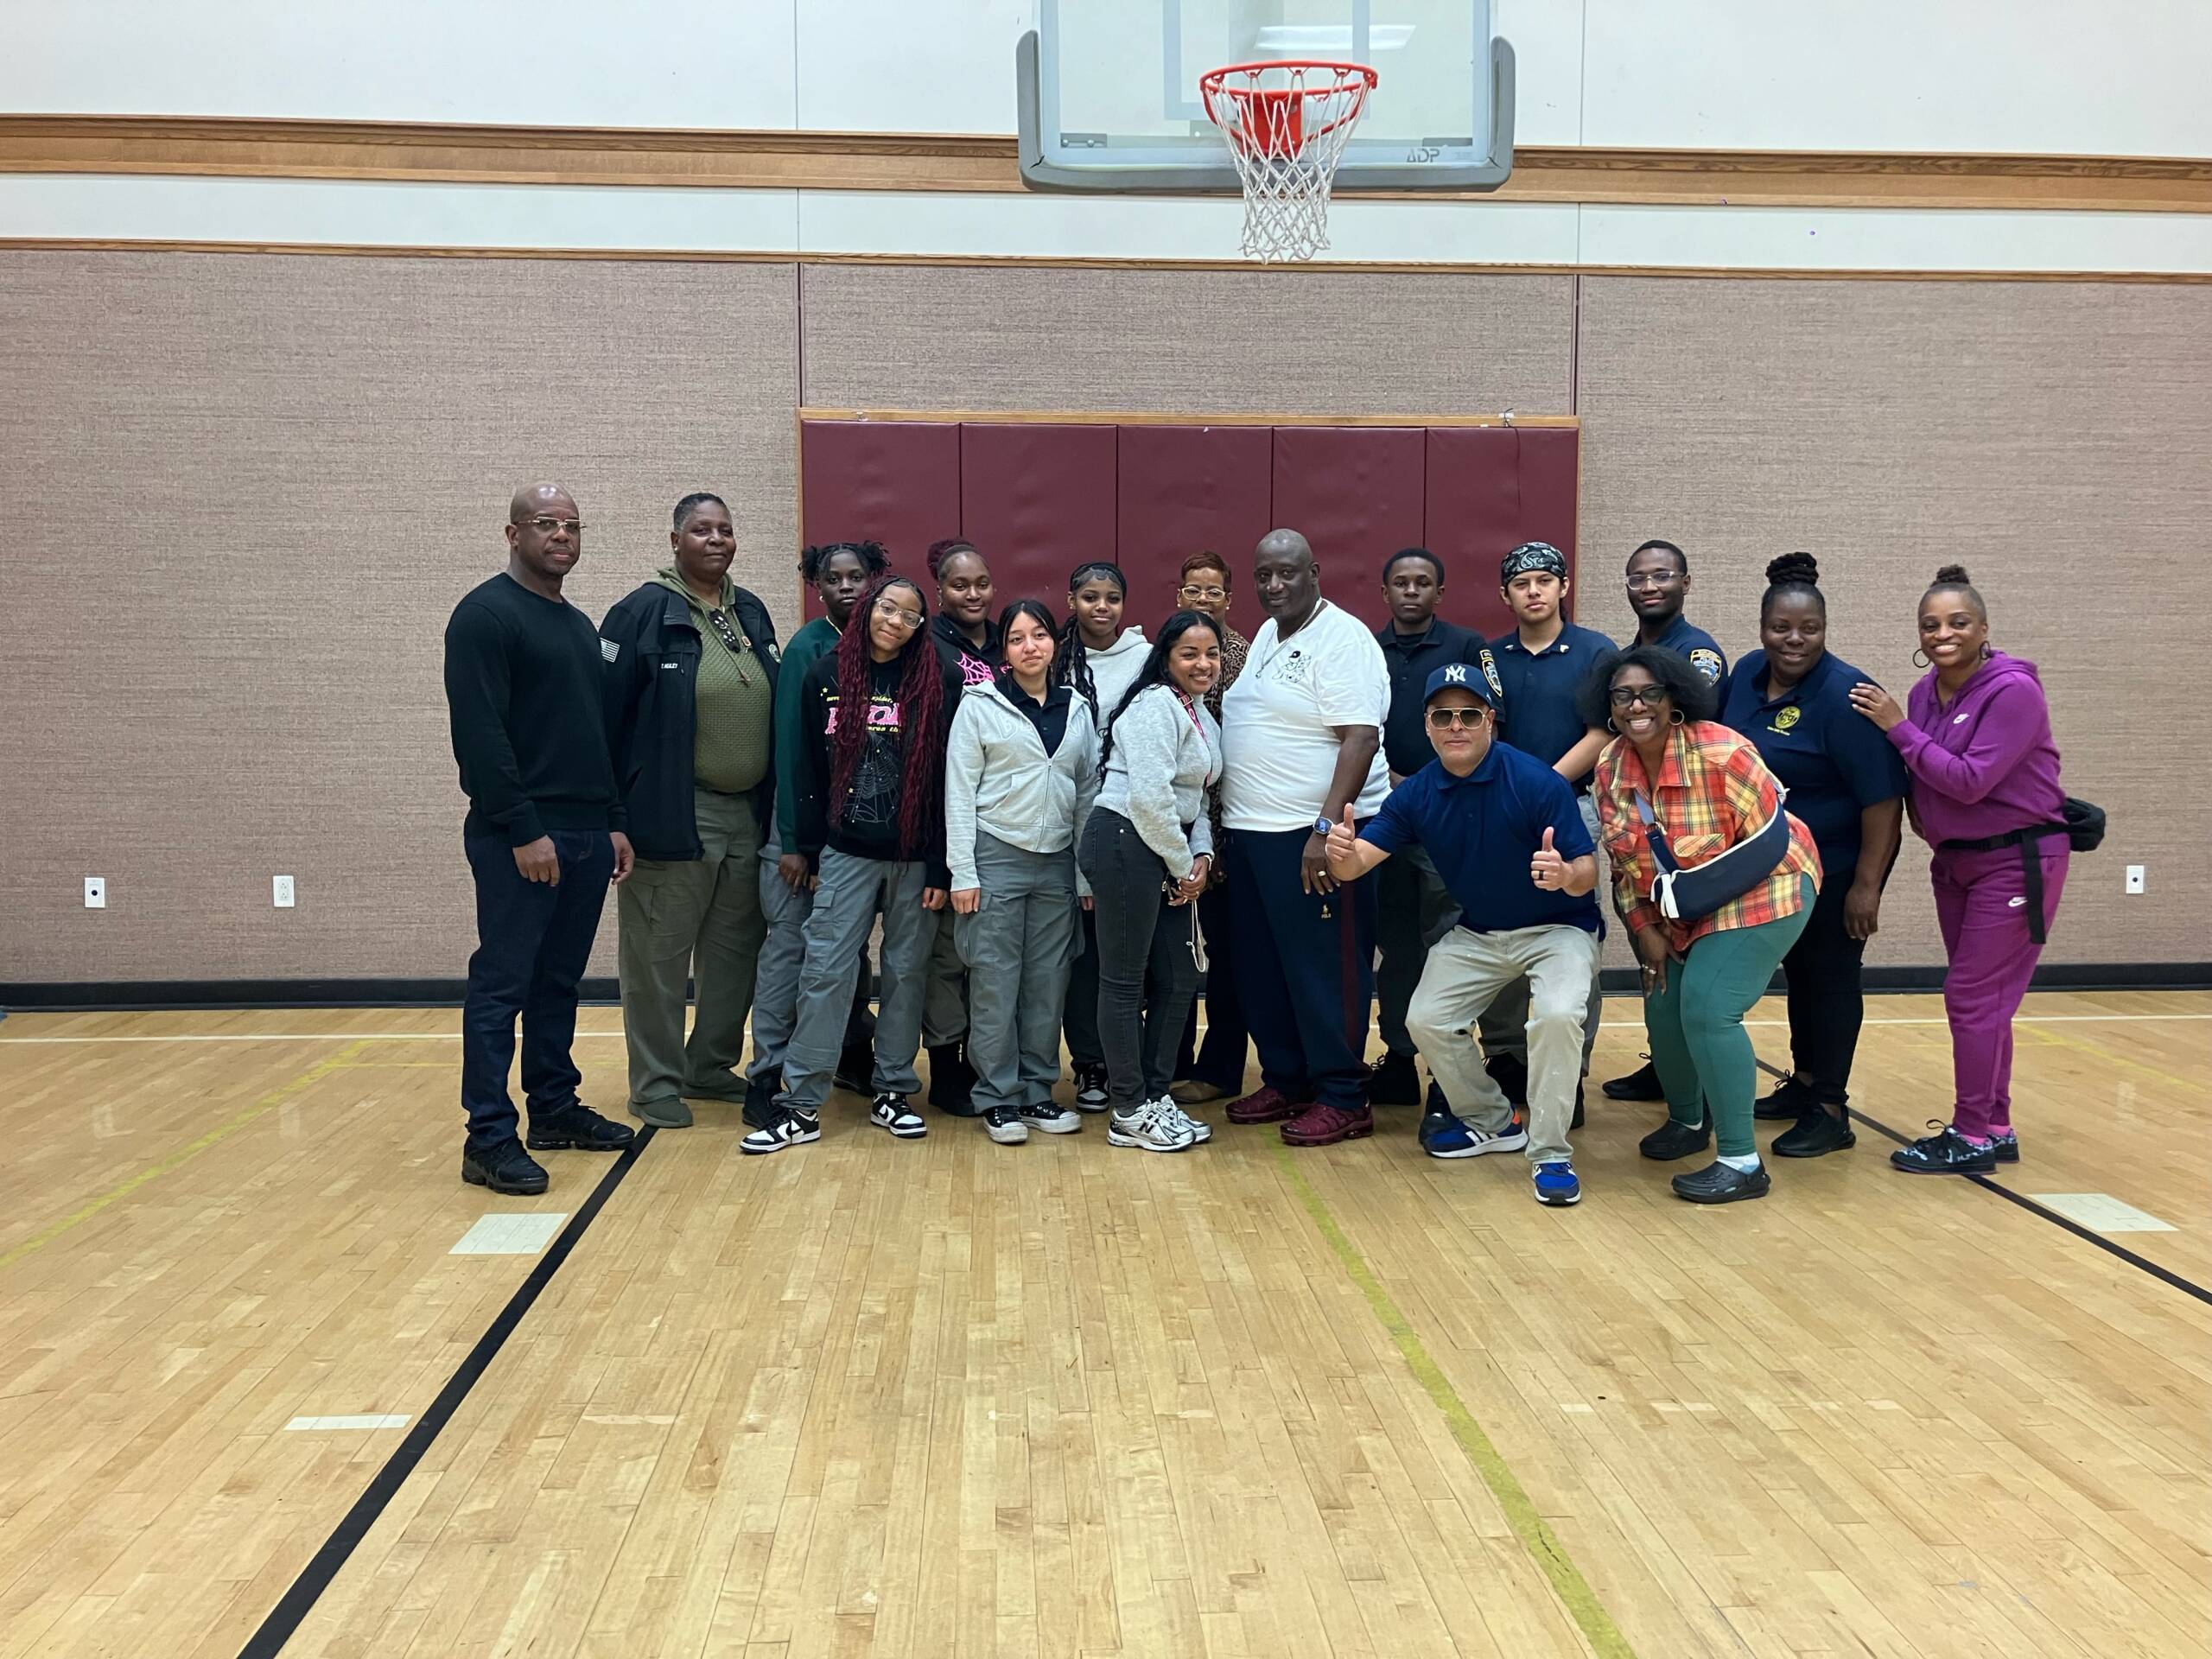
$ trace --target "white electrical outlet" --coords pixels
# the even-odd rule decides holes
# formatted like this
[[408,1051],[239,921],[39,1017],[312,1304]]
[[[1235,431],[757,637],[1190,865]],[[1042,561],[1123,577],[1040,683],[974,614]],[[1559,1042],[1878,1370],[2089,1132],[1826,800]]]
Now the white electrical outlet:
[[84,901],[86,908],[99,909],[106,907],[106,887],[104,877],[86,876],[84,884]]
[[2146,892],[2145,873],[2147,868],[2140,864],[2126,866],[2124,892],[2131,895],[2141,895]]
[[279,908],[296,907],[295,879],[291,875],[279,874],[273,877],[272,888],[273,906]]

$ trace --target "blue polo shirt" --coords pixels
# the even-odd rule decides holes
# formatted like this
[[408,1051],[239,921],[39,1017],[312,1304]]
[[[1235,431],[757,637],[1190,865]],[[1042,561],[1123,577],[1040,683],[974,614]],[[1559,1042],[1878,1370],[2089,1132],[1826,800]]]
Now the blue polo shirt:
[[1726,654],[1711,635],[1688,622],[1680,613],[1655,645],[1681,654],[1717,686],[1728,676],[1728,664]]
[[1425,694],[1427,679],[1436,668],[1458,661],[1480,669],[1497,701],[1503,702],[1491,647],[1479,634],[1436,617],[1425,634],[1409,638],[1398,634],[1395,622],[1387,623],[1375,632],[1391,678],[1391,703],[1382,736],[1388,766],[1402,777],[1409,776],[1434,758],[1425,725]]
[[1595,892],[1578,896],[1537,887],[1529,869],[1547,827],[1554,831],[1554,849],[1567,860],[1592,854],[1595,849],[1572,789],[1550,765],[1503,742],[1494,742],[1480,764],[1465,778],[1454,777],[1435,759],[1392,791],[1360,838],[1394,855],[1415,840],[1426,849],[1463,914],[1461,925],[1478,933],[1561,924],[1603,933]]
[[[1611,639],[1596,632],[1568,622],[1557,638],[1541,652],[1533,652],[1522,645],[1516,631],[1510,631],[1491,642],[1505,698],[1503,725],[1514,747],[1550,766],[1581,741],[1587,729],[1577,708],[1577,692],[1586,677],[1603,671],[1618,653]],[[1578,792],[1588,790],[1589,773],[1573,781]]]
[[1738,663],[1724,688],[1719,719],[1750,740],[1789,792],[1788,810],[1808,827],[1827,871],[1843,871],[1847,881],[1861,845],[1860,815],[1862,808],[1905,795],[1908,779],[1903,760],[1885,734],[1853,709],[1847,695],[1853,684],[1872,677],[1826,652],[1802,682],[1782,696],[1768,697],[1761,687],[1767,671],[1764,652],[1755,650]]

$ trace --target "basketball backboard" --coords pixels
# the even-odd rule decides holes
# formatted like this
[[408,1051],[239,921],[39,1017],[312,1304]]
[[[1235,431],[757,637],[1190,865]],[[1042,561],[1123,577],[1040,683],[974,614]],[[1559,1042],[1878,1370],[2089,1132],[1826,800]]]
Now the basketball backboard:
[[1039,188],[1111,191],[1236,189],[1239,184],[1225,145],[1199,102],[1200,73],[1228,64],[1298,60],[1358,62],[1376,70],[1380,80],[1337,171],[1338,188],[1488,189],[1503,183],[1511,169],[1514,65],[1510,44],[1491,35],[1491,0],[1039,0],[1039,25],[1017,48],[1020,162],[1025,181]]

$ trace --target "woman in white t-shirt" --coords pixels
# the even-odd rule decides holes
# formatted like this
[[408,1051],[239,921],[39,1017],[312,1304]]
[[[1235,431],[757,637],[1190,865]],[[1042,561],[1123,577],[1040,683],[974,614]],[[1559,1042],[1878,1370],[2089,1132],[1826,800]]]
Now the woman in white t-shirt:
[[1350,806],[1357,824],[1374,816],[1389,790],[1379,740],[1390,701],[1388,668],[1368,626],[1321,597],[1318,563],[1304,537],[1280,529],[1260,542],[1255,563],[1255,592],[1268,619],[1249,645],[1244,668],[1224,700],[1222,804],[1230,845],[1231,918],[1240,988],[1264,1086],[1227,1109],[1233,1123],[1283,1122],[1282,1139],[1292,1146],[1324,1145],[1371,1134],[1365,1053],[1371,996],[1375,925],[1371,876],[1340,886],[1328,872],[1325,830]]

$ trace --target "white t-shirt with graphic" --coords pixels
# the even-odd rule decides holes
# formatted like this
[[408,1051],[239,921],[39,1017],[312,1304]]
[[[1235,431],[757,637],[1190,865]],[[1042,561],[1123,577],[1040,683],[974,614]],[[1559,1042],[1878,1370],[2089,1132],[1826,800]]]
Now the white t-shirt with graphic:
[[[1224,753],[1223,822],[1231,829],[1270,833],[1312,828],[1323,809],[1341,746],[1333,727],[1360,725],[1382,728],[1388,714],[1391,690],[1386,662],[1373,633],[1353,616],[1323,600],[1313,615],[1287,642],[1279,640],[1275,621],[1268,620],[1251,640],[1243,669],[1224,698],[1221,724]],[[1379,745],[1353,809],[1363,820],[1378,810],[1389,791],[1387,768]]]

